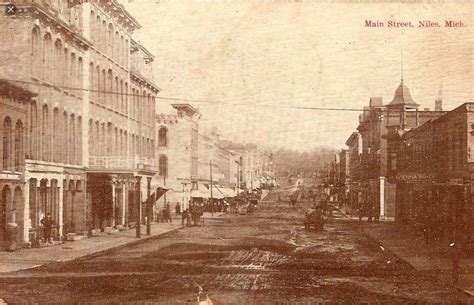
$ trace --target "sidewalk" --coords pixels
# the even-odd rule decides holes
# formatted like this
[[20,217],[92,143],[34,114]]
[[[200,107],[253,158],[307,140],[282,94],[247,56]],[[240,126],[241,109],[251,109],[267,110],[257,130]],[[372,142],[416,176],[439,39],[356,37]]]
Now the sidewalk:
[[[387,249],[401,259],[405,261],[418,271],[438,279],[443,283],[447,285],[452,285],[453,264],[452,255],[452,250],[449,245],[427,243],[423,238],[400,232],[395,223],[391,222],[368,223],[367,221],[363,221],[360,225],[361,230],[372,239],[380,243],[380,245]],[[463,253],[459,259],[459,279],[457,287],[472,296],[474,296],[474,255]],[[359,217],[350,217],[341,212],[346,218],[357,219]]]
[[146,236],[146,226],[142,224],[141,231],[141,239],[136,238],[136,229],[132,229],[111,234],[107,234],[78,241],[66,242],[62,244],[49,247],[39,248],[23,249],[13,252],[0,252],[0,273],[11,272],[37,267],[48,263],[72,260],[107,250],[139,242],[152,238],[177,229],[181,228],[181,223],[176,220],[173,224],[163,223],[155,223],[151,225],[151,236]]

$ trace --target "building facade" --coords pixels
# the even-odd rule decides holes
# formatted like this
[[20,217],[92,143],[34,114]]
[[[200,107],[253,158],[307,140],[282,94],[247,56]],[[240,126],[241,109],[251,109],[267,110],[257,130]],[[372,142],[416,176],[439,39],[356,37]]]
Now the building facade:
[[[159,90],[147,73],[147,69],[154,58],[146,49],[132,40],[131,35],[141,25],[116,1],[93,0],[88,2],[70,1],[15,1],[17,12],[16,16],[1,15],[0,22],[2,29],[1,42],[3,46],[8,45],[8,51],[3,50],[0,54],[2,64],[1,79],[15,81],[34,98],[26,99],[23,144],[24,160],[23,173],[24,181],[22,206],[16,209],[22,211],[20,240],[27,243],[41,236],[40,220],[47,213],[51,213],[55,224],[53,235],[55,239],[61,239],[68,233],[86,234],[89,230],[132,224],[137,219],[132,212],[138,211],[146,189],[156,172],[153,153],[155,132],[154,116],[155,106],[154,97]],[[15,50],[17,60],[11,61],[11,50]]]
[[[0,212],[0,249],[4,248],[4,243],[6,235],[6,228],[7,224],[16,224],[22,232],[29,224],[24,222],[29,220],[29,215],[25,215],[24,203],[25,183],[25,177],[24,173],[25,163],[25,137],[27,117],[27,111],[31,104],[35,95],[16,84],[4,80],[0,80],[0,118],[2,123],[1,128],[2,139],[0,146],[2,153],[0,184],[1,193]],[[23,233],[20,238],[24,241]]]
[[168,190],[162,197],[158,199],[156,209],[161,210],[166,202],[170,202],[174,205],[179,202],[181,210],[188,209],[193,185],[197,183],[198,153],[198,143],[197,139],[198,131],[198,122],[201,115],[197,109],[188,104],[172,104],[173,108],[176,109],[176,114],[158,114],[156,117],[156,139],[155,158],[158,165],[158,172],[156,177],[163,187]]
[[469,244],[473,242],[474,230],[474,209],[472,204],[474,187],[474,156],[471,152],[474,148],[474,103],[466,103],[440,117],[421,126],[405,133],[399,137],[400,144],[397,165],[397,173],[396,220],[400,226],[414,230],[430,239],[445,239]]
[[364,112],[360,116],[358,130],[362,139],[362,152],[360,164],[360,173],[350,173],[359,177],[359,182],[361,193],[359,210],[370,219],[395,219],[395,206],[396,184],[395,180],[397,156],[397,141],[390,141],[389,132],[393,131],[400,132],[406,131],[419,126],[428,121],[436,118],[444,113],[440,111],[418,110],[419,105],[413,100],[408,89],[402,82],[396,90],[392,101],[384,106],[381,98],[370,98],[369,106],[364,108]]

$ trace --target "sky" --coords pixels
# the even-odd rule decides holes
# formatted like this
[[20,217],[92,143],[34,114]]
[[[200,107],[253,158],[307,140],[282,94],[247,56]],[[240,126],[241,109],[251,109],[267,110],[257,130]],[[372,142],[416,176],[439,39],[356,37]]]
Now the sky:
[[[473,4],[426,4],[418,3],[370,4],[324,3],[297,1],[210,1],[122,0],[121,2],[143,27],[134,33],[135,40],[139,41],[155,55],[153,70],[155,83],[162,89],[158,96],[200,101],[190,103],[201,111],[200,127],[216,126],[223,137],[232,140],[308,151],[317,146],[343,148],[347,139],[358,126],[358,111],[330,111],[299,109],[293,107],[306,107],[362,109],[373,95],[382,97],[385,104],[390,102],[400,82],[403,67],[404,84],[410,89],[413,99],[424,108],[434,108],[434,101],[441,87],[444,109],[449,110],[473,100]],[[387,28],[389,20],[414,23],[414,28]],[[171,112],[170,100],[158,99],[158,112]],[[419,20],[438,22],[441,27],[423,28],[417,27]],[[445,20],[462,21],[465,26],[458,28],[444,28]],[[365,27],[365,20],[385,22],[385,27],[377,28]]]

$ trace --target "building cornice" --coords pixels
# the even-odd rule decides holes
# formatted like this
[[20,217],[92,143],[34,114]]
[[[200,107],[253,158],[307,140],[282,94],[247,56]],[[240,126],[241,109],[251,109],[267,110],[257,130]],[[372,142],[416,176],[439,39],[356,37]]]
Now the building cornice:
[[25,15],[33,18],[37,18],[43,23],[59,31],[63,34],[68,38],[72,40],[78,45],[87,50],[91,45],[92,47],[92,42],[86,39],[79,30],[74,27],[70,25],[60,17],[59,12],[52,8],[41,5],[37,3],[28,3],[26,4],[18,4],[17,9],[18,13],[17,16]]

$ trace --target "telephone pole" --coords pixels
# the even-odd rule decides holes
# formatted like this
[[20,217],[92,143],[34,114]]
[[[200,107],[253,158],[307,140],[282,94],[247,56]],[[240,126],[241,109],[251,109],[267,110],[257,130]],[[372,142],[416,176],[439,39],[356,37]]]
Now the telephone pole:
[[213,217],[214,210],[213,193],[213,186],[212,169],[212,160],[209,161],[210,169],[210,193],[211,199],[210,197],[211,203],[211,214]]
[[141,188],[141,176],[136,176],[135,179],[135,198],[137,206],[136,207],[136,236],[137,238],[141,238]]

